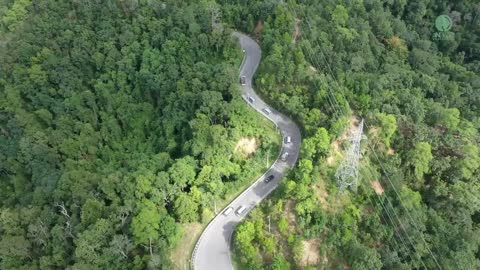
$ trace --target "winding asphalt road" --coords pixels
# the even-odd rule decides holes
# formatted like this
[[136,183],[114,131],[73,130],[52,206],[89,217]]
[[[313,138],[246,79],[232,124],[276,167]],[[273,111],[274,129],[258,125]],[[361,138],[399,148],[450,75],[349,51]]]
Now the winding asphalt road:
[[[298,157],[301,140],[301,135],[299,129],[295,123],[290,119],[269,106],[256,94],[252,88],[252,78],[258,66],[261,56],[261,50],[257,43],[249,37],[243,34],[235,32],[233,35],[238,38],[245,55],[240,71],[240,76],[245,76],[246,82],[242,89],[242,95],[245,101],[256,110],[278,126],[283,138],[290,136],[292,140],[291,144],[282,143],[282,149],[281,153],[287,151],[289,155],[285,162],[277,159],[268,171],[227,206],[226,209],[231,207],[235,210],[227,215],[223,215],[225,209],[212,220],[203,232],[196,245],[192,257],[192,264],[195,270],[222,270],[233,269],[232,262],[230,256],[230,245],[235,226],[242,220],[249,211],[259,203],[278,186],[280,180],[284,175],[288,169],[294,166]],[[247,210],[240,216],[235,213],[240,206],[247,206]],[[263,182],[264,178],[273,174],[275,179],[268,183]],[[267,114],[263,109],[267,108],[272,112]],[[248,97],[253,97],[254,101],[250,102]]]

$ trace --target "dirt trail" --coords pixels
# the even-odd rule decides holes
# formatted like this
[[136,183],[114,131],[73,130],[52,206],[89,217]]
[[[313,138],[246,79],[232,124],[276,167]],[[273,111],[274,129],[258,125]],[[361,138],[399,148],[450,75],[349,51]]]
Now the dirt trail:
[[293,36],[293,38],[292,42],[295,43],[296,43],[297,40],[300,35],[300,29],[299,25],[301,21],[299,19],[295,18],[294,31]]

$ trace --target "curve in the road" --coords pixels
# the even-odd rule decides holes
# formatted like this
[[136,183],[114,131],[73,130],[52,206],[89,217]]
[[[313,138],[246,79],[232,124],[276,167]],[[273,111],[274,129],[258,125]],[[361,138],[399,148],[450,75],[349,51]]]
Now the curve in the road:
[[[240,77],[245,76],[245,85],[242,86],[242,96],[247,103],[257,111],[274,123],[282,134],[282,146],[281,153],[288,152],[289,154],[285,162],[278,158],[270,168],[256,181],[232,201],[225,209],[232,208],[234,209],[227,215],[224,214],[225,210],[221,212],[208,224],[197,242],[192,255],[192,265],[195,270],[222,270],[233,269],[230,253],[230,245],[235,226],[242,220],[249,211],[259,203],[278,186],[280,180],[284,175],[288,169],[294,166],[298,158],[301,140],[301,135],[298,126],[289,118],[272,108],[261,99],[254,91],[252,87],[252,79],[260,61],[261,55],[261,51],[259,45],[249,37],[236,31],[233,35],[238,38],[241,46],[244,51],[244,58],[240,70]],[[242,214],[236,214],[237,210],[242,206],[247,208]],[[274,179],[267,183],[263,180],[270,175],[274,175]],[[291,142],[286,144],[284,139],[288,136],[291,137]]]

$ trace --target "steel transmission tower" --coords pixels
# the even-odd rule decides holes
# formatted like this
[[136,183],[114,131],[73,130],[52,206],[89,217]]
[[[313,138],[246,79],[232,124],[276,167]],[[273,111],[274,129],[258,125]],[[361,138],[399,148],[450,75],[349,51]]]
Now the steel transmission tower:
[[356,192],[358,184],[358,166],[360,155],[360,145],[363,132],[363,118],[359,124],[356,131],[353,131],[350,138],[351,144],[346,155],[344,159],[341,163],[336,172],[335,176],[337,180],[340,190],[344,190],[349,187]]

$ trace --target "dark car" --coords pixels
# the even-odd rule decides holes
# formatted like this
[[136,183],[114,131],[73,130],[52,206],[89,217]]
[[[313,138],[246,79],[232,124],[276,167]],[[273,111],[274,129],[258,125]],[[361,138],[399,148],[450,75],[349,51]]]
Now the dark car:
[[272,175],[268,176],[268,177],[264,179],[265,183],[268,183],[274,179],[274,175]]
[[241,86],[242,85],[246,85],[246,77],[245,76],[241,76],[240,79]]

